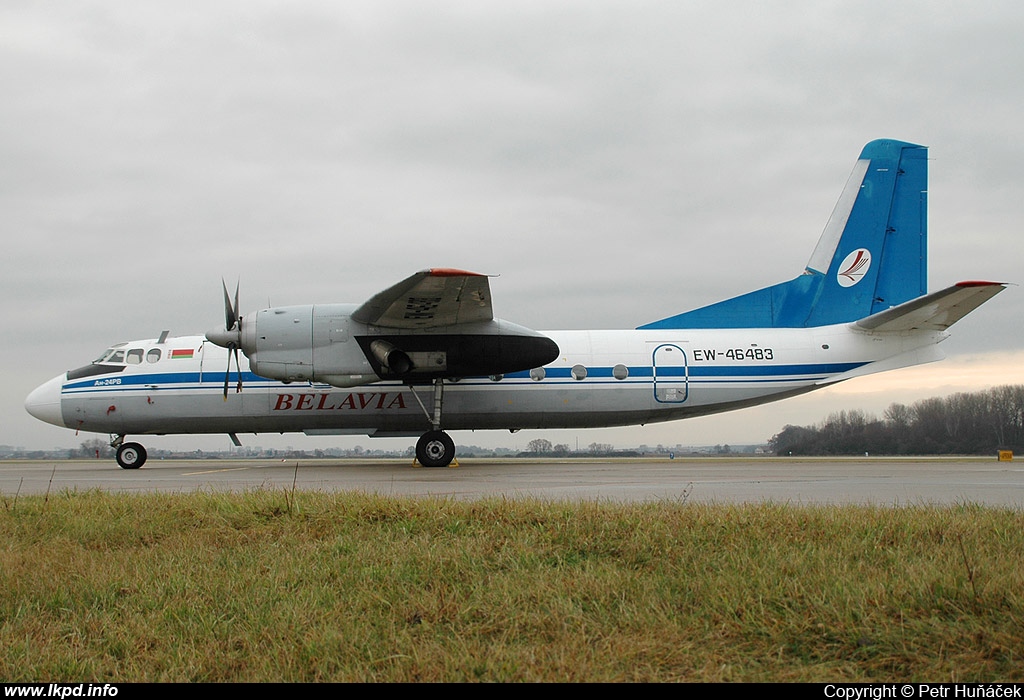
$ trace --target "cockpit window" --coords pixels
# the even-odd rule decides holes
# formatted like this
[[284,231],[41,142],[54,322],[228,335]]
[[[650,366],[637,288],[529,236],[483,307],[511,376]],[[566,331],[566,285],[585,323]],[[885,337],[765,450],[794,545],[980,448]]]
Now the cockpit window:
[[75,380],[93,376],[122,372],[127,368],[123,365],[115,366],[94,363],[83,367],[69,371],[67,376],[69,380]]
[[120,364],[135,365],[142,364],[144,359],[149,363],[156,363],[162,358],[162,351],[158,348],[150,348],[147,353],[146,348],[125,348],[123,343],[107,349],[92,363],[93,365],[110,364]]
[[106,349],[92,364],[107,363],[124,363],[124,353],[123,346],[126,344],[122,343]]
[[124,362],[124,348],[128,343],[118,343],[108,348],[92,363],[95,364],[106,362]]
[[[73,380],[87,377],[120,372],[124,371],[126,354],[123,343],[107,349],[95,360],[89,365],[68,372],[68,379]],[[143,350],[138,348],[128,351],[129,361],[134,364],[141,363]]]

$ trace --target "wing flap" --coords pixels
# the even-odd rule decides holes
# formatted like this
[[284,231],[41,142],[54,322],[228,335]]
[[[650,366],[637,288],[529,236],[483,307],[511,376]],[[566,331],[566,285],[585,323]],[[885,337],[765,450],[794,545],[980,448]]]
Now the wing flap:
[[371,325],[399,329],[420,329],[489,321],[493,319],[488,277],[482,274],[447,268],[431,268],[416,273],[372,297],[352,314],[353,320]]
[[1007,284],[994,282],[970,281],[960,283],[934,293],[928,294],[883,311],[868,316],[852,324],[855,329],[877,332],[925,330],[944,331],[982,304],[1006,288]]

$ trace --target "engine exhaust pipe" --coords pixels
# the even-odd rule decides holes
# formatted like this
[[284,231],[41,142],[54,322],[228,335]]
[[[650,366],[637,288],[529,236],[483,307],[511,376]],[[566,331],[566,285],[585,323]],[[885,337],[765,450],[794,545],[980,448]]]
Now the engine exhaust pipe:
[[390,342],[382,340],[374,340],[370,345],[370,349],[374,356],[387,371],[398,376],[403,376],[409,373],[413,368],[413,364],[409,356],[403,351],[399,349]]

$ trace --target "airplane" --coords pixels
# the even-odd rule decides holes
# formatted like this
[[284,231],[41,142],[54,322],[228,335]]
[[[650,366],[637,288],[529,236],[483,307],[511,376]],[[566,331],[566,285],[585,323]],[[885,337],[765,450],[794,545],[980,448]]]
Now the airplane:
[[895,140],[874,140],[863,149],[803,273],[787,281],[627,330],[536,331],[493,317],[488,275],[455,269],[431,268],[416,273],[359,304],[318,304],[267,308],[241,316],[237,285],[233,300],[223,282],[225,323],[202,335],[148,339],[112,345],[90,364],[61,374],[33,390],[24,402],[30,415],[55,426],[110,435],[119,467],[137,470],[147,459],[146,449],[127,435],[224,433],[239,446],[238,433],[301,432],[312,435],[418,436],[415,459],[424,467],[449,467],[457,451],[448,430],[570,429],[648,424],[733,410],[791,397],[853,378],[943,359],[937,344],[948,337],[948,327],[1008,286],[998,282],[968,281],[927,293],[927,147]]

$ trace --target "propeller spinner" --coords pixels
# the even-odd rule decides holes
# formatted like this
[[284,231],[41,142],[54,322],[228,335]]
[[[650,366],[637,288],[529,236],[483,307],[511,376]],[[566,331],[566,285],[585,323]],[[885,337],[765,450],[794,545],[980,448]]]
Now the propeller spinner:
[[237,283],[233,303],[225,283],[222,279],[224,295],[225,313],[225,325],[223,329],[219,328],[212,329],[206,333],[207,340],[216,345],[229,349],[228,363],[225,375],[223,392],[224,400],[227,400],[231,361],[231,357],[234,356],[238,379],[236,394],[242,391],[242,375],[238,355],[241,344],[241,317],[238,312],[239,308],[239,288]]

